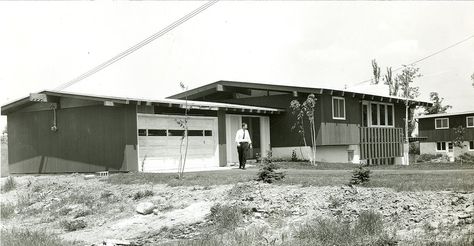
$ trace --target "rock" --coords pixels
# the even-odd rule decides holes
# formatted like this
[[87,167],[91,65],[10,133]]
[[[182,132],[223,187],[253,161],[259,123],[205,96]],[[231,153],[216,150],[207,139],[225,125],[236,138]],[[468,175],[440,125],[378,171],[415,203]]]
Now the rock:
[[155,205],[153,203],[149,202],[142,202],[137,205],[136,210],[137,213],[145,215],[148,214],[152,213],[155,208]]
[[467,213],[460,213],[462,214],[458,214],[458,218],[461,219],[466,219],[472,217],[472,215]]
[[262,214],[258,212],[257,212],[255,213],[254,214],[255,218],[260,219],[262,218]]
[[106,239],[104,242],[106,246],[116,246],[131,245],[130,241],[124,240],[110,239]]
[[467,213],[474,213],[474,206],[473,205],[469,205],[471,206],[466,207],[464,211]]
[[439,227],[439,222],[435,221],[431,222],[428,224],[428,227],[432,230],[438,229]]
[[153,213],[154,215],[158,215],[160,211],[158,210],[160,209],[155,208],[154,210],[153,208]]

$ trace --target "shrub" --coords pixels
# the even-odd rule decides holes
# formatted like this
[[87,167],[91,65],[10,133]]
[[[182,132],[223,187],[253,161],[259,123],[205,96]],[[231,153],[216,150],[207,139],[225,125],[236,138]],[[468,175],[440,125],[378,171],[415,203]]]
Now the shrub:
[[296,155],[296,150],[292,150],[292,152],[291,161],[295,162],[298,161],[297,154]]
[[154,194],[154,192],[150,190],[146,190],[144,191],[139,191],[134,194],[133,197],[134,200],[138,200],[149,196],[153,196]]
[[358,165],[353,171],[352,178],[351,176],[350,184],[353,185],[363,184],[369,182],[370,176],[370,169],[367,168],[362,165]]
[[6,179],[5,184],[3,184],[1,188],[2,192],[8,192],[16,188],[16,182],[12,176],[10,176]]
[[62,220],[60,223],[60,225],[64,230],[69,231],[74,231],[82,229],[86,227],[87,225],[85,221],[81,219],[72,220],[66,219],[67,220]]
[[455,158],[455,161],[461,163],[474,163],[474,155],[472,155],[468,153],[464,152],[466,153],[463,153]]
[[54,246],[73,245],[73,242],[67,242],[63,241],[57,236],[48,234],[44,232],[37,231],[33,231],[26,229],[13,229],[9,230],[2,230],[1,233],[0,245],[17,246]]
[[1,218],[2,220],[7,219],[13,216],[14,214],[14,210],[15,208],[13,204],[9,203],[2,203],[0,206]]
[[285,174],[281,172],[276,172],[275,170],[279,168],[275,163],[272,163],[271,156],[271,152],[269,152],[267,156],[267,158],[262,159],[262,165],[260,169],[257,174],[257,181],[262,181],[266,183],[272,183],[275,181],[283,179],[285,176]]
[[409,154],[419,155],[420,154],[420,150],[419,143],[413,142],[409,144]]
[[447,156],[442,154],[421,154],[417,159],[416,161],[419,162],[448,162],[449,160]]
[[237,206],[232,206],[226,205],[216,204],[211,207],[210,212],[208,216],[208,220],[212,221],[214,225],[217,230],[229,230],[233,229],[241,223],[243,216],[243,209]]

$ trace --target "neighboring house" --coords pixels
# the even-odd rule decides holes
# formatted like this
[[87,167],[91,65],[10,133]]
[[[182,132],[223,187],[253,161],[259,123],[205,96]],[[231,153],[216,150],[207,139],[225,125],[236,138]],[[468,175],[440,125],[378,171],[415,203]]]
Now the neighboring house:
[[[474,111],[470,111],[468,112],[451,113],[427,115],[422,115],[417,117],[418,121],[419,137],[425,139],[420,142],[420,154],[443,154],[448,156],[452,162],[456,156],[462,153],[466,152],[474,154]],[[454,142],[458,136],[455,132],[455,128],[460,126],[466,129],[465,130],[463,136],[464,139],[463,148],[461,148],[454,146]]]
[[[165,99],[151,100],[89,95],[51,91],[44,91],[2,106],[1,113],[7,116],[9,138],[8,145],[9,173],[38,173],[120,171],[142,171],[149,172],[178,169],[180,141],[184,131],[176,121],[183,119],[186,105],[189,109],[189,147],[186,165],[187,170],[223,166],[237,162],[237,154],[234,137],[242,122],[247,122],[254,147],[250,154],[253,159],[271,150],[274,157],[290,158],[294,150],[302,158],[309,158],[309,147],[304,147],[300,136],[291,129],[293,121],[289,107],[291,100],[298,99],[301,103],[312,92],[318,99],[316,109],[317,161],[353,163],[367,162],[372,163],[401,163],[404,152],[403,141],[405,106],[405,99],[338,90],[224,81],[218,81]],[[410,100],[410,105],[429,106],[430,103]]]

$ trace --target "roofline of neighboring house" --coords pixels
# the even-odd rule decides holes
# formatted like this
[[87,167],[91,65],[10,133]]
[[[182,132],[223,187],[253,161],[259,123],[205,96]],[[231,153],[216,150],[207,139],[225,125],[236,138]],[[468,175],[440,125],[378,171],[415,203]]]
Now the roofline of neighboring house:
[[[186,106],[190,109],[213,110],[223,109],[229,111],[263,113],[279,113],[285,111],[284,109],[252,106],[226,103],[207,102],[177,99],[158,99],[154,100],[137,98],[133,98],[109,96],[57,91],[45,90],[38,93],[32,93],[30,96],[22,98],[6,104],[1,107],[1,115],[5,115],[37,102],[44,102],[57,103],[57,97],[63,97],[86,100],[101,101],[107,103],[146,105],[151,106],[151,105],[169,107],[185,108]],[[37,98],[39,94],[41,98]]]
[[[180,93],[168,97],[166,98],[182,99],[187,96],[190,97],[208,92],[225,91],[229,91],[233,90],[225,87],[234,87],[246,89],[267,90],[281,92],[306,93],[321,94],[325,93],[333,95],[343,96],[346,94],[350,94],[354,97],[359,97],[363,98],[380,100],[386,102],[395,100],[398,101],[405,101],[406,99],[402,97],[377,95],[346,90],[344,90],[325,88],[303,87],[298,86],[278,85],[274,84],[258,83],[234,81],[221,80]],[[409,102],[418,106],[432,106],[433,103],[419,100],[409,100]]]
[[474,111],[465,111],[463,112],[444,113],[436,114],[425,115],[421,115],[414,117],[418,119],[429,118],[434,118],[439,117],[454,116],[461,115],[474,114]]

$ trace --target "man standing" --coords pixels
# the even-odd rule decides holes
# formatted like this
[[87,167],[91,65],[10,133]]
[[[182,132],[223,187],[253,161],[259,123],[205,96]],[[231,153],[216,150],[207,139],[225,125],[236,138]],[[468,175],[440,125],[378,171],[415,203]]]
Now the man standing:
[[237,131],[236,135],[235,140],[237,144],[237,147],[239,159],[239,169],[245,169],[245,166],[247,157],[248,149],[253,147],[252,146],[250,135],[247,129],[247,125],[246,123],[242,123],[242,128]]

